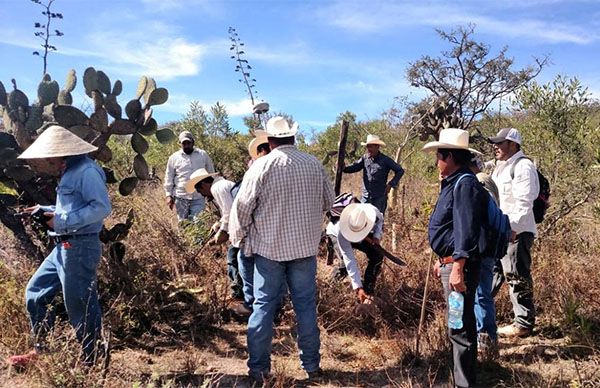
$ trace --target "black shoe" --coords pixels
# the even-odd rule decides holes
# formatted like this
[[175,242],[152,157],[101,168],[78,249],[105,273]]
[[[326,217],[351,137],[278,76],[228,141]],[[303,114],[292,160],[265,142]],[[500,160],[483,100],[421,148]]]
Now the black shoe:
[[311,372],[307,372],[307,379],[310,381],[314,381],[321,380],[324,376],[324,371],[320,368],[319,368],[316,370]]

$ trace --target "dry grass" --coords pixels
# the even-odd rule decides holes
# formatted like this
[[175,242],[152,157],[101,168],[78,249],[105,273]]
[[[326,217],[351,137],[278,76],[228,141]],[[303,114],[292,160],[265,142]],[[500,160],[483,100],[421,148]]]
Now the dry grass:
[[[163,204],[161,188],[149,183],[130,198],[113,197],[115,210],[108,224],[122,221],[130,207],[136,211],[136,222],[125,243],[127,250],[124,258],[119,261],[105,252],[99,271],[101,301],[104,311],[104,324],[113,334],[113,358],[105,378],[101,365],[87,370],[79,365],[78,349],[68,325],[60,325],[51,339],[52,353],[24,372],[4,369],[0,385],[23,386],[144,386],[249,386],[245,376],[245,327],[234,320],[228,309],[225,248],[211,248],[197,253],[194,241],[206,234],[205,226],[190,227],[186,233],[179,230],[174,217]],[[310,383],[317,386],[387,386],[394,387],[443,386],[451,382],[441,288],[436,279],[431,279],[425,324],[420,343],[420,356],[414,353],[415,337],[430,255],[425,235],[426,221],[438,188],[417,177],[406,176],[395,208],[388,211],[384,244],[409,263],[405,269],[386,263],[377,290],[379,314],[374,317],[357,317],[355,298],[348,283],[331,284],[328,280],[330,269],[321,260],[318,271],[319,311],[322,346],[322,365],[326,372],[323,381]],[[594,225],[581,226],[582,222],[574,218],[561,224],[557,233],[537,240],[534,253],[535,298],[538,309],[539,323],[536,336],[517,343],[503,343],[500,360],[482,363],[481,377],[484,384],[503,386],[590,386],[600,381],[599,362],[600,275],[597,270],[600,230]],[[28,323],[23,304],[23,292],[28,279],[37,266],[20,253],[3,229],[0,233],[0,357],[28,349]],[[308,386],[298,365],[293,314],[288,306],[282,325],[277,328],[273,351],[273,372],[270,387]],[[503,292],[498,299],[499,322],[509,322],[512,314],[507,292]],[[345,183],[354,188],[358,180],[354,176]]]

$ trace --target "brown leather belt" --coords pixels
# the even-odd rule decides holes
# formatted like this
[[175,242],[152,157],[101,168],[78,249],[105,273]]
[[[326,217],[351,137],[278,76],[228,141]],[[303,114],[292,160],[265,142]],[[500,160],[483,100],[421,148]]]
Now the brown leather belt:
[[448,256],[444,257],[440,257],[439,260],[440,264],[449,264],[454,263],[454,260],[452,256]]

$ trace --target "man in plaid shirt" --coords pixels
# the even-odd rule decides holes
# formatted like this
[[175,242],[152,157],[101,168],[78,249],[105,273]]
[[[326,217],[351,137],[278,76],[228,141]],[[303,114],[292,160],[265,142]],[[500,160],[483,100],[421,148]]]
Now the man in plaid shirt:
[[230,220],[230,239],[237,247],[243,240],[244,255],[255,257],[254,286],[255,299],[248,325],[247,339],[249,355],[248,365],[250,377],[259,382],[269,375],[274,313],[281,298],[282,285],[287,281],[296,316],[301,365],[310,378],[320,375],[320,342],[316,306],[316,257],[322,229],[324,212],[330,208],[334,199],[333,187],[319,160],[298,150],[294,145],[297,123],[290,127],[284,117],[272,117],[267,124],[267,132],[271,153],[255,161],[247,172],[233,204],[232,211],[236,216]]

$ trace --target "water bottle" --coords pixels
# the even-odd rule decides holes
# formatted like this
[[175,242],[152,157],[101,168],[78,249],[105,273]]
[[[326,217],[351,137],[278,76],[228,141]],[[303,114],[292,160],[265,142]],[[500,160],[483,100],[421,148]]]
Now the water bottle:
[[448,324],[449,328],[454,329],[462,329],[463,325],[462,319],[464,307],[464,298],[462,294],[453,290],[448,297]]

